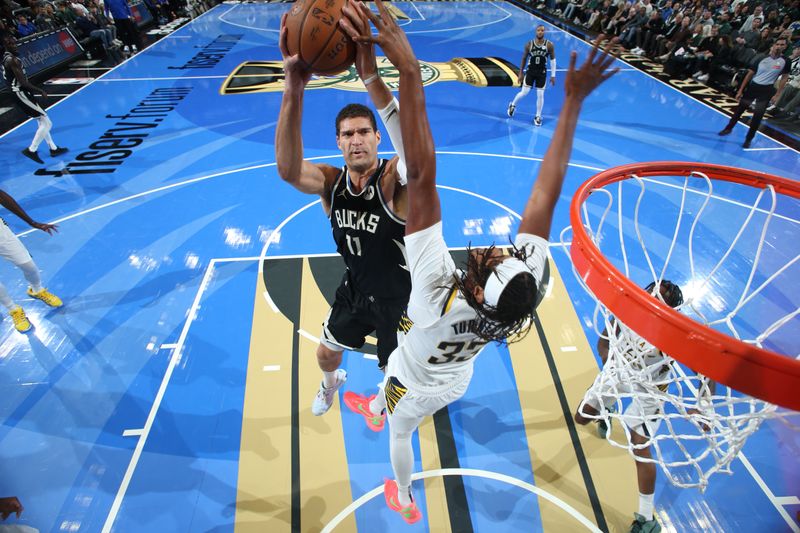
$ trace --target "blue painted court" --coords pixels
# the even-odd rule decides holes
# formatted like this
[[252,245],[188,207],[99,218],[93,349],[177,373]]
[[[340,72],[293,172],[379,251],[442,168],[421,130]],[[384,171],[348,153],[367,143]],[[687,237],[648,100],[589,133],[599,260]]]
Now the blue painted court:
[[[380,531],[407,527],[384,503],[379,487],[391,473],[387,432],[373,433],[340,403],[321,419],[309,414],[320,376],[313,353],[330,296],[341,271],[327,219],[317,201],[282,182],[276,171],[273,143],[281,92],[280,76],[264,67],[255,74],[237,70],[245,62],[281,62],[276,36],[286,4],[221,4],[49,109],[55,141],[71,152],[40,167],[19,154],[36,131],[30,121],[4,135],[0,159],[5,189],[37,220],[58,223],[59,233],[50,237],[3,213],[41,268],[46,286],[66,302],[54,311],[25,296],[25,279],[9,262],[0,262],[0,277],[35,325],[29,334],[19,334],[5,313],[0,325],[0,496],[18,495],[26,509],[19,523],[44,531],[322,531]],[[570,417],[598,369],[591,318],[595,305],[576,282],[566,253],[555,244],[551,252],[555,283],[551,300],[540,309],[542,331],[516,345],[486,347],[466,396],[420,428],[415,441],[416,471],[430,475],[413,485],[425,519],[408,531],[583,531],[585,521],[612,531],[626,531],[638,503],[635,470],[631,457],[596,437],[592,428],[571,428]],[[560,68],[556,86],[547,88],[542,127],[534,127],[535,93],[523,100],[510,120],[505,108],[518,89],[491,80],[474,85],[456,79],[453,58],[501,58],[516,66],[538,19],[508,2],[397,2],[393,4],[428,77],[426,95],[435,143],[446,240],[453,249],[509,241],[557,122],[570,50],[585,58],[589,45],[548,25]],[[716,136],[728,118],[620,61],[621,71],[593,94],[584,106],[551,241],[569,224],[569,201],[580,184],[598,171],[631,162],[671,160],[717,163],[796,178],[800,172],[799,153],[759,133],[749,151],[741,148],[747,125],[739,124],[730,137]],[[748,441],[730,476],[714,476],[707,492],[676,489],[659,476],[655,510],[665,531],[798,531],[800,503],[800,433],[778,421],[768,421]],[[319,82],[305,95],[303,133],[305,158],[342,165],[335,141],[334,116],[348,102],[370,103],[360,84]],[[348,391],[370,392],[382,377],[369,351],[344,355]],[[796,256],[800,237],[800,207],[783,205],[768,246]],[[797,284],[785,284],[769,303],[784,314],[800,307]],[[776,339],[776,349],[796,355],[800,350],[797,320]],[[202,47],[227,42],[225,56],[209,65],[193,61]],[[731,206],[708,231],[724,242],[734,230],[724,223],[739,216]],[[672,231],[666,220],[652,215],[645,230],[656,238]],[[389,158],[394,153],[387,135],[378,149]],[[739,194],[739,189],[720,187],[719,194]]]

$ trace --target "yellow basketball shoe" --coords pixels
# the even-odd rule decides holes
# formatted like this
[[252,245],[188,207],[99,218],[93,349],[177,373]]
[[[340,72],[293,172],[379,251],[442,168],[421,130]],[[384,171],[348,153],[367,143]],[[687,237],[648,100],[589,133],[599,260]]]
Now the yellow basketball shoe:
[[30,286],[27,291],[27,294],[32,297],[41,300],[49,306],[54,308],[61,307],[63,304],[62,300],[58,297],[44,288],[38,292],[34,292]]
[[32,325],[28,319],[22,307],[17,306],[17,307],[9,312],[14,324],[15,328],[20,332],[25,332],[29,331],[32,327]]

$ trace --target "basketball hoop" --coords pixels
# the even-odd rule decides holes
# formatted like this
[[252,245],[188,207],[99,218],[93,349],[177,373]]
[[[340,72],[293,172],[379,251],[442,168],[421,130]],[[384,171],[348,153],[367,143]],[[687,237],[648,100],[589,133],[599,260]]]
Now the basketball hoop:
[[[592,388],[600,414],[593,418],[620,421],[628,442],[609,442],[632,450],[652,445],[655,459],[676,486],[705,488],[712,473],[725,472],[748,438],[765,419],[790,414],[776,409],[777,405],[800,412],[800,335],[800,298],[794,281],[800,273],[800,238],[786,238],[777,243],[769,224],[800,235],[800,223],[787,215],[800,213],[800,183],[758,172],[711,164],[676,162],[654,162],[622,166],[599,173],[584,183],[574,195],[570,210],[572,241],[566,243],[578,280],[595,300],[594,326],[598,333],[604,332],[609,344],[608,360]],[[665,278],[684,285],[685,302],[674,309],[641,287],[651,282],[660,284]],[[630,442],[631,411],[635,419],[667,429],[647,435],[649,442],[637,446]],[[715,185],[725,193],[752,197],[750,203],[713,195]],[[654,349],[661,350],[665,363],[647,367]],[[649,224],[662,228],[674,220],[668,231],[654,232],[640,222],[650,217]],[[708,287],[725,288],[728,299],[718,297]],[[768,304],[785,288],[781,306]],[[725,392],[715,391],[709,380],[727,387]],[[635,201],[624,201],[633,190]]]

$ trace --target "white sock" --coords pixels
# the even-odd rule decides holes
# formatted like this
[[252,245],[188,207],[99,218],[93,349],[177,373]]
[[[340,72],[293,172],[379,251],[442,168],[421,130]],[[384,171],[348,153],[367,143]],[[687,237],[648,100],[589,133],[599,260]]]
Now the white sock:
[[647,521],[653,520],[654,502],[654,494],[645,494],[639,493],[639,514],[642,515],[645,519]]
[[23,272],[24,276],[31,286],[33,292],[39,292],[43,289],[39,270],[36,264],[32,260],[19,265],[17,265]]
[[410,486],[403,487],[398,484],[398,500],[401,506],[406,507],[412,504],[412,500],[411,495]]
[[331,372],[323,371],[323,386],[326,388],[330,388],[336,385],[336,370]]
[[384,390],[379,388],[378,392],[373,400],[369,403],[369,408],[373,415],[380,416],[383,411],[386,407],[386,403]]
[[6,307],[8,311],[10,311],[18,306],[16,305],[10,297],[5,286],[0,282],[0,304]]
[[537,94],[536,115],[537,117],[541,117],[544,101],[544,89],[537,89]]
[[406,506],[411,504],[410,489],[414,460],[412,444],[412,432],[402,433],[391,431],[390,444],[390,456],[391,462],[398,488],[398,497],[401,505]]

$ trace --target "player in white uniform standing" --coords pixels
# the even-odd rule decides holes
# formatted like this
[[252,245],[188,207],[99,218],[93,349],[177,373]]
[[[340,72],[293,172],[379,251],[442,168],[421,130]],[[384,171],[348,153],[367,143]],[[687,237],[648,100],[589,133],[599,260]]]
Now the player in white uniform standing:
[[[21,270],[30,285],[27,291],[28,295],[43,302],[52,307],[60,307],[63,301],[42,286],[39,268],[34,262],[29,252],[0,217],[0,256],[10,261]],[[0,189],[0,204],[31,226],[52,235],[57,229],[56,225],[37,222],[33,220],[21,206],[8,194]],[[11,299],[4,285],[0,282],[0,303],[7,309],[16,329],[21,332],[29,331],[32,326],[23,309]]]
[[[486,342],[524,336],[528,331],[545,260],[553,212],[560,193],[582,102],[591,91],[617,71],[605,72],[614,58],[593,48],[581,69],[575,70],[576,53],[572,54],[566,84],[566,98],[555,133],[526,206],[511,255],[505,255],[494,247],[470,251],[466,273],[456,269],[443,238],[440,202],[436,188],[436,167],[435,150],[427,116],[419,65],[407,38],[380,0],[376,0],[379,17],[361,3],[348,3],[341,24],[354,40],[377,43],[400,73],[400,126],[407,167],[408,203],[405,243],[412,283],[408,312],[411,325],[405,338],[389,358],[382,394],[356,402],[346,402],[367,418],[368,425],[386,409],[390,427],[390,457],[396,480],[387,480],[384,487],[387,504],[411,524],[422,517],[411,495],[411,476],[414,462],[411,436],[422,420],[464,395],[472,375],[474,358]],[[369,20],[378,29],[378,36],[371,35]]]

